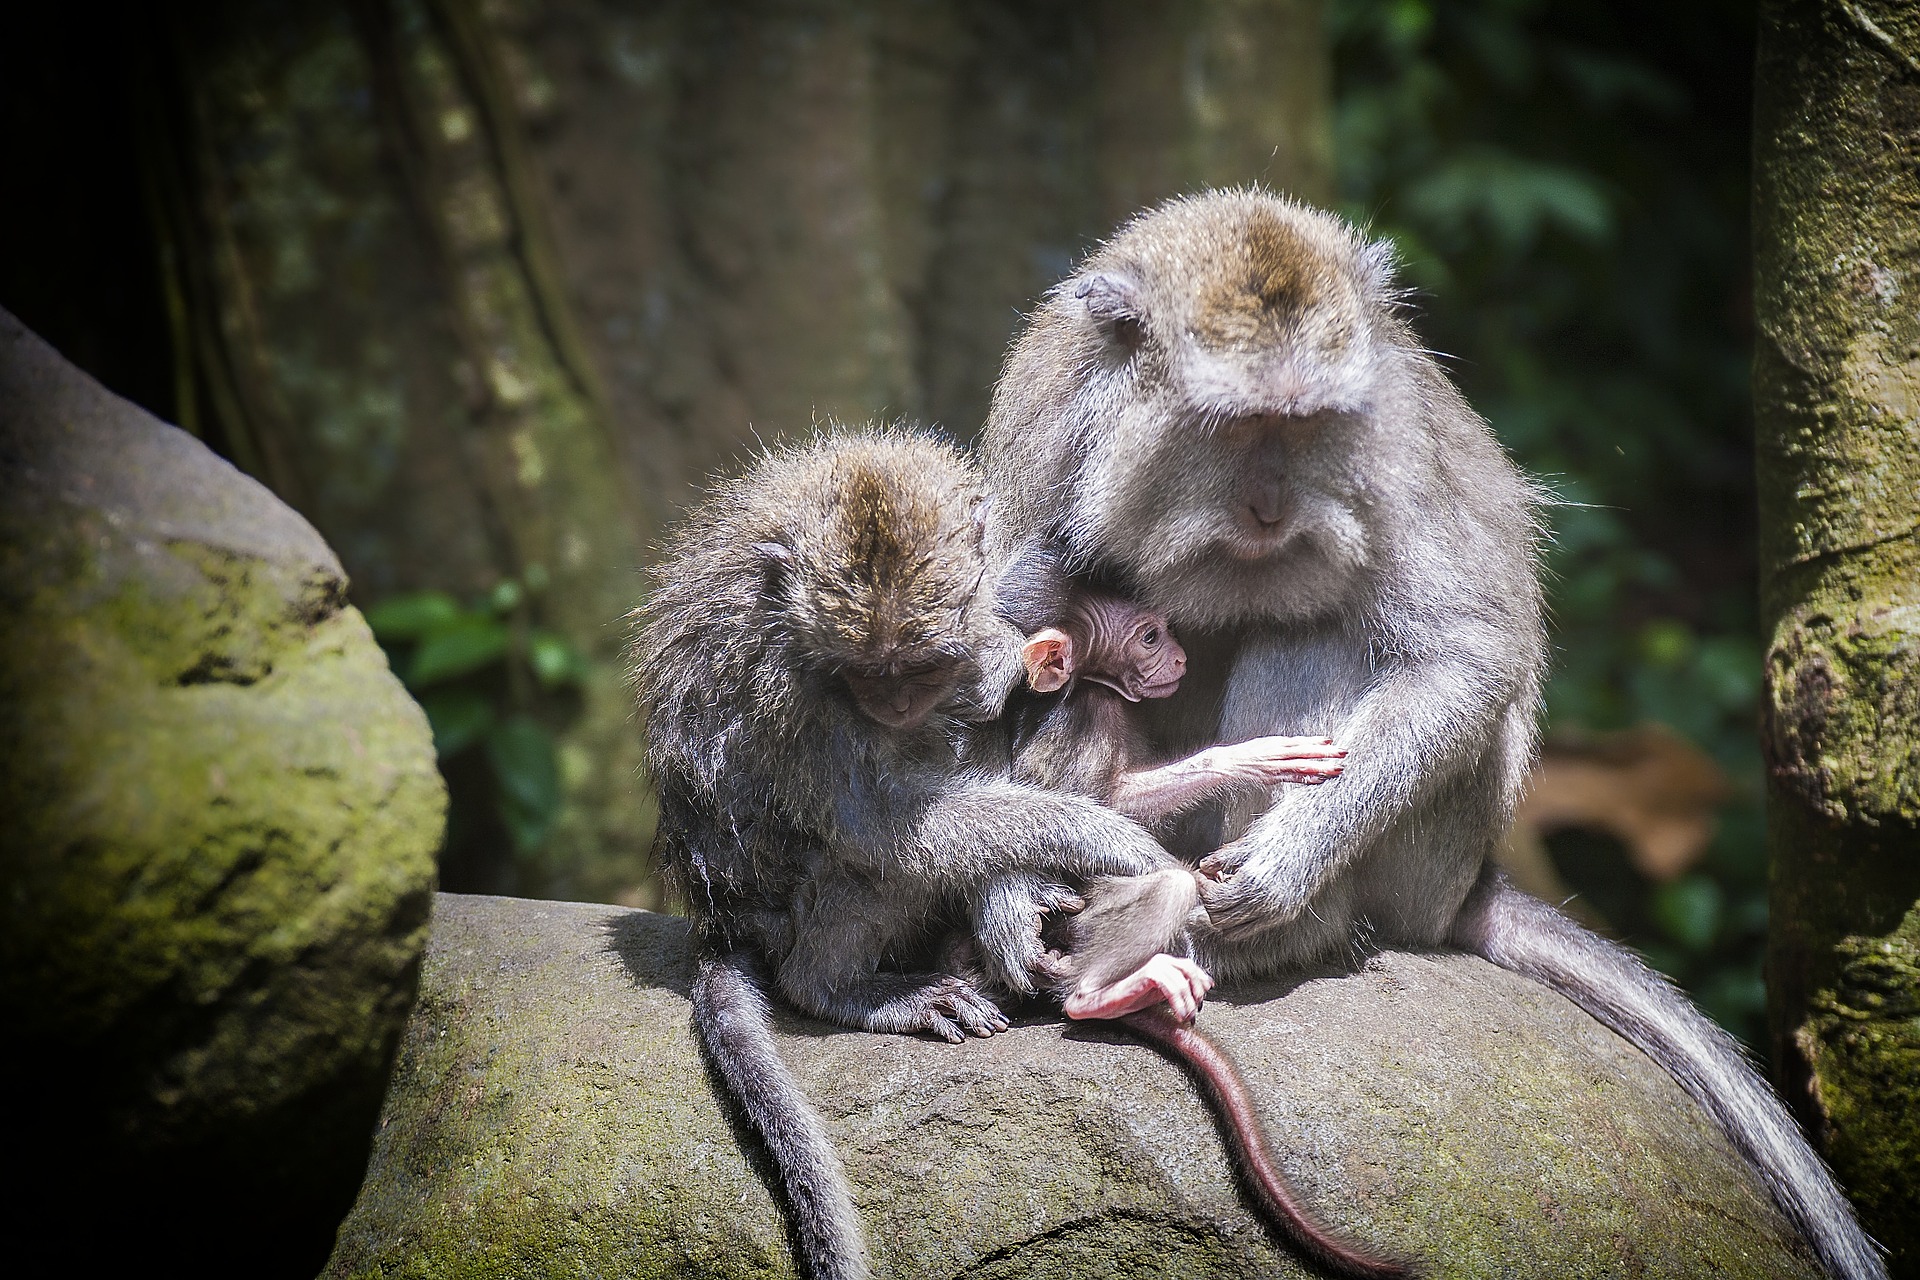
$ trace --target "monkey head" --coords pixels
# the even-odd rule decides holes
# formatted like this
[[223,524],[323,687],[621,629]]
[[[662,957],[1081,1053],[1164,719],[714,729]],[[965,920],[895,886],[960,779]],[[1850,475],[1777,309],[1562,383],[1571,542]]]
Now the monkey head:
[[999,711],[980,658],[1010,645],[991,609],[973,607],[985,567],[982,548],[984,499],[976,473],[953,449],[916,436],[879,434],[830,455],[824,474],[797,479],[782,535],[755,545],[766,566],[767,597],[795,652],[810,670],[841,686],[861,714],[890,731],[912,731],[939,710],[965,718],[985,718]]
[[1312,601],[1311,613],[1337,606],[1370,552],[1375,491],[1394,482],[1392,449],[1357,447],[1393,430],[1383,421],[1382,389],[1406,381],[1390,373],[1408,338],[1393,310],[1392,254],[1332,216],[1251,187],[1179,199],[1148,211],[1122,229],[1047,297],[1010,354],[982,446],[989,472],[1012,517],[1012,535],[1056,538],[1072,568],[1120,566],[1143,595],[1201,626],[1229,625],[1246,618],[1248,597]]
[[1069,687],[1078,678],[1109,687],[1130,702],[1171,697],[1177,690],[1186,670],[1186,653],[1168,628],[1165,615],[1117,596],[1081,590],[1065,627],[1045,627],[1028,636],[1021,649],[1027,684],[1036,692],[1045,693]]

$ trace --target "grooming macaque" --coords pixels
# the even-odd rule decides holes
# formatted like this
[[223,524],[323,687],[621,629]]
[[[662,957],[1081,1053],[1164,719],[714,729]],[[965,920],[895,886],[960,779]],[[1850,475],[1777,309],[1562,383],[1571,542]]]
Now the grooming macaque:
[[1886,1273],[1838,1187],[1735,1043],[1636,958],[1513,888],[1490,863],[1533,755],[1545,647],[1536,566],[1538,496],[1400,317],[1390,247],[1364,238],[1338,219],[1255,189],[1177,199],[1135,219],[1048,296],[1010,352],[983,438],[996,557],[1038,543],[1087,581],[1125,583],[1129,594],[1180,619],[1200,660],[1180,697],[1139,704],[1153,745],[1168,755],[1271,735],[1328,733],[1349,751],[1338,786],[1276,788],[1247,805],[1241,792],[1191,813],[1169,842],[1199,865],[1207,921],[1193,928],[1196,960],[1223,981],[1350,957],[1365,946],[1461,947],[1561,991],[1661,1063],[1722,1125],[1834,1276],[1868,1278]]
[[772,1041],[762,980],[802,1012],[870,1031],[931,1032],[952,1041],[1004,1031],[1007,1021],[989,997],[955,974],[911,967],[932,957],[950,909],[971,900],[990,879],[1020,868],[1057,879],[1148,873],[1171,859],[1138,825],[1084,797],[1024,785],[964,758],[975,724],[996,716],[1020,672],[1017,634],[979,593],[983,572],[980,478],[960,453],[926,438],[899,431],[850,435],[774,452],[693,509],[667,547],[646,603],[637,611],[633,677],[661,807],[655,855],[691,913],[702,951],[693,991],[696,1027],[715,1070],[770,1148],[793,1210],[803,1264],[817,1277],[863,1276],[865,1245],[838,1160]]

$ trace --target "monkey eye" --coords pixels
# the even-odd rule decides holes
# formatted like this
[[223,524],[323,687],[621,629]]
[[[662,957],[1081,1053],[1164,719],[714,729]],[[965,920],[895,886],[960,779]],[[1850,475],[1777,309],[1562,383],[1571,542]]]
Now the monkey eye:
[[1149,626],[1141,635],[1142,642],[1149,647],[1155,647],[1160,643],[1161,634],[1158,628]]

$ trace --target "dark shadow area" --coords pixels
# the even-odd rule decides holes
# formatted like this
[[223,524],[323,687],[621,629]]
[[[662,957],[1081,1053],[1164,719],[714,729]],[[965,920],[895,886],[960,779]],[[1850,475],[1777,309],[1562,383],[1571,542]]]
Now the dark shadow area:
[[0,204],[6,244],[0,254],[0,305],[110,389],[170,422],[176,421],[174,357],[147,183],[137,140],[137,8],[124,3],[85,6],[21,6],[8,14],[6,39],[0,41],[0,136],[6,139],[6,164],[0,168]]
[[633,909],[608,918],[603,927],[608,951],[618,959],[636,987],[667,989],[685,999],[690,999],[694,965],[690,926],[686,919]]

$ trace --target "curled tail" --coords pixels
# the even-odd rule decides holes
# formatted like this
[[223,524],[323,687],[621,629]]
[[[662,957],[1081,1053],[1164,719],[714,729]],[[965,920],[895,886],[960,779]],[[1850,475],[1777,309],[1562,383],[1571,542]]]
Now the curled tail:
[[1334,1275],[1361,1280],[1395,1280],[1419,1275],[1412,1266],[1350,1241],[1318,1222],[1303,1206],[1270,1157],[1257,1112],[1232,1062],[1193,1026],[1177,1020],[1163,1004],[1124,1016],[1120,1021],[1188,1068],[1222,1123],[1228,1145],[1245,1174],[1246,1183],[1268,1220],[1301,1254]]
[[1762,1179],[1777,1204],[1810,1243],[1826,1271],[1841,1280],[1884,1280],[1887,1274],[1878,1248],[1860,1228],[1848,1201],[1779,1098],[1753,1069],[1740,1045],[1692,1005],[1683,994],[1626,949],[1597,936],[1544,903],[1514,888],[1500,871],[1488,867],[1470,893],[1454,926],[1453,943],[1504,968],[1561,992],[1660,1064],[1717,1122]]
[[702,955],[692,990],[694,1024],[710,1065],[766,1145],[785,1193],[802,1272],[814,1280],[867,1280],[868,1266],[862,1223],[855,1209],[845,1174],[816,1112],[773,1042],[770,1010],[751,959],[738,952]]

